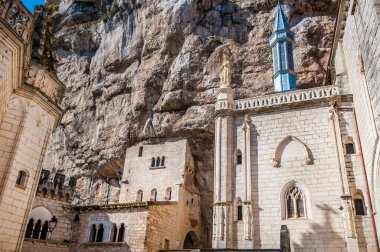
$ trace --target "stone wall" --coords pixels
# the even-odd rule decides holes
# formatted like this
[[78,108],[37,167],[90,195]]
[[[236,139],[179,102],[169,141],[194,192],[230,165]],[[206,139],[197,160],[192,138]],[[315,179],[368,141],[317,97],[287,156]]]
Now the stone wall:
[[[347,82],[352,90],[359,134],[363,150],[362,151],[366,170],[366,174],[363,174],[363,181],[368,181],[370,192],[364,191],[367,200],[373,201],[373,210],[370,205],[368,209],[368,214],[372,215],[372,212],[377,212],[380,207],[380,192],[378,185],[380,181],[380,147],[379,143],[380,107],[379,76],[380,78],[380,33],[379,29],[380,21],[379,1],[350,1],[347,5],[347,11],[343,15],[347,19],[343,26],[338,26],[339,34],[343,35],[341,40],[336,39],[338,43],[337,56],[335,57],[343,60],[335,60],[336,69],[341,67],[342,71],[336,73],[338,77],[340,73],[347,76],[347,79],[341,83]],[[380,221],[380,216],[374,215],[377,225],[377,233],[379,237]]]
[[[31,210],[31,214],[27,220],[35,216],[32,216],[33,210],[39,207],[44,207],[50,212],[51,216],[55,216],[57,218],[58,222],[56,227],[52,234],[51,239],[57,241],[61,242],[66,241],[73,241],[72,232],[72,226],[75,217],[75,213],[69,210],[68,207],[69,205],[64,199],[60,200],[58,198],[54,199],[50,197],[44,197],[40,195],[37,195],[34,200],[33,205]],[[51,219],[45,219],[49,221]]]
[[[358,139],[352,109],[347,111],[338,107],[338,115],[341,134],[338,138],[338,144],[342,145],[340,138],[344,135],[352,136],[357,148],[357,155],[346,155],[345,165],[347,169],[347,174],[340,175],[333,134],[330,118],[330,108],[326,102],[312,105],[306,105],[290,108],[277,108],[276,111],[250,115],[251,123],[251,152],[253,219],[253,243],[255,248],[266,248],[271,249],[280,247],[279,232],[281,224],[288,226],[292,251],[302,251],[306,249],[327,250],[346,250],[346,232],[343,224],[346,220],[341,209],[344,205],[341,197],[343,193],[341,185],[350,179],[352,192],[364,190],[365,186],[360,158],[360,149],[357,145]],[[306,218],[292,219],[286,219],[284,215],[286,210],[283,195],[283,191],[292,183],[297,185],[302,189],[306,199]],[[372,251],[376,247],[369,215],[356,217],[356,232],[361,249]],[[240,167],[235,164],[232,170],[233,197],[232,202],[238,197],[242,198],[243,186]],[[244,145],[244,138],[238,130],[244,123],[244,116],[234,119],[233,127],[233,152]],[[242,228],[238,221],[233,221],[237,237],[233,246],[246,249]],[[290,136],[294,139],[290,141],[283,141]],[[341,107],[347,107],[348,103],[344,103]],[[235,208],[232,216],[236,216]],[[286,143],[283,147],[280,143]],[[276,150],[279,149],[279,157]],[[367,199],[365,203],[368,208]]]
[[[79,213],[79,222],[75,232],[76,241],[80,244],[73,249],[73,251],[101,251],[105,249],[112,251],[112,244],[93,244],[89,243],[89,236],[92,223],[103,223],[107,228],[111,228],[111,224],[123,222],[126,226],[126,231],[124,239],[125,246],[123,247],[124,251],[129,251],[129,248],[133,248],[137,252],[143,252],[146,238],[146,228],[148,213],[148,209],[144,207],[141,208],[101,211],[87,211]],[[103,242],[110,242],[109,237],[106,236],[109,229],[106,229]]]
[[36,240],[25,240],[23,244],[22,251],[23,252],[33,252],[37,251],[44,252],[52,252],[50,251],[59,252],[69,252],[71,247],[70,244],[59,242],[47,240],[48,241]]
[[[164,142],[155,144],[138,144],[127,149],[122,181],[121,182],[121,189],[120,202],[132,202],[136,201],[137,193],[140,189],[143,193],[143,197],[142,201],[148,201],[152,200],[151,193],[152,189],[157,189],[157,201],[162,201],[166,200],[167,189],[171,188],[172,191],[171,196],[172,200],[178,201],[180,188],[183,183],[187,183],[184,179],[192,180],[193,178],[184,176],[186,168],[194,170],[194,166],[190,150],[186,139],[169,139]],[[139,152],[141,146],[142,148],[142,154],[139,158]],[[164,165],[161,165],[162,159],[165,158]],[[152,167],[152,158],[156,159]],[[160,157],[160,161],[156,160]],[[190,184],[194,181],[189,181]]]
[[[54,119],[43,110],[35,103],[14,95],[9,103],[7,110],[0,127],[0,153],[2,153],[0,160],[0,175],[1,179],[0,184],[1,199],[0,204],[0,218],[2,222],[0,229],[0,249],[7,251],[16,249],[16,244],[21,245],[22,238],[26,222],[25,213],[28,213],[33,200],[40,173],[41,166],[44,152],[46,148],[48,138],[53,126]],[[24,183],[16,184],[16,180],[20,171],[25,172],[26,176]]]

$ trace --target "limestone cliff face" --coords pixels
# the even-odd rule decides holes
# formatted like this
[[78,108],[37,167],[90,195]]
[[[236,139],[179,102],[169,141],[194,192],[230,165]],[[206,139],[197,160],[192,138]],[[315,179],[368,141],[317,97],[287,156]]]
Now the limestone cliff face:
[[[125,149],[129,145],[145,139],[172,137],[189,137],[197,171],[197,185],[203,196],[202,206],[206,217],[211,211],[213,180],[213,114],[214,94],[218,88],[221,51],[226,46],[232,51],[233,73],[233,85],[238,99],[272,92],[272,58],[268,43],[274,20],[274,12],[277,0],[110,0],[82,1],[77,0],[62,2],[54,24],[55,31],[53,45],[56,49],[57,74],[66,87],[66,94],[62,105],[66,111],[61,125],[54,133],[45,163],[45,169],[63,170],[68,175],[92,176],[98,178],[92,182],[92,193],[88,194],[89,180],[81,179],[77,191],[81,199],[88,202],[92,194],[98,201],[105,202],[105,177],[117,179],[123,167]],[[299,89],[323,85],[325,79],[334,26],[336,7],[336,0],[286,0],[284,8],[296,35],[295,58]],[[117,182],[111,191],[112,201],[117,199]]]

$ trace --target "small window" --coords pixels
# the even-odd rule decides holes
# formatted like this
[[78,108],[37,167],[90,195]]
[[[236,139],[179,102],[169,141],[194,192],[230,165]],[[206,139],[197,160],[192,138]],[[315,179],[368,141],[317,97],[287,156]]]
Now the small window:
[[154,167],[155,165],[155,158],[153,156],[151,162],[151,167]]
[[355,154],[355,150],[354,145],[353,143],[347,143],[345,146],[346,150],[346,154]]
[[117,228],[116,224],[114,224],[112,230],[112,242],[116,242],[117,240]]
[[165,157],[164,155],[161,159],[161,165],[162,167],[165,166]]
[[143,146],[140,146],[139,149],[138,157],[142,157],[143,151]]
[[103,237],[104,229],[103,224],[100,224],[99,228],[97,233],[96,242],[101,242],[103,241]]
[[96,225],[94,224],[92,224],[90,232],[89,241],[90,242],[95,242],[96,229]]
[[26,186],[27,173],[24,171],[19,171],[16,181],[16,185],[18,185],[24,187]]
[[364,203],[362,199],[354,199],[355,210],[355,214],[358,215],[365,215],[364,207]]
[[236,150],[235,156],[236,154],[236,163],[237,165],[241,165],[242,163],[242,154],[240,150],[241,149]]
[[156,201],[157,199],[157,190],[155,189],[154,188],[151,192],[151,201]]
[[242,205],[238,205],[240,206],[237,206],[237,219],[238,221],[243,220],[243,210],[242,212],[243,208],[242,210]]
[[171,200],[172,193],[172,189],[170,187],[166,189],[166,193],[165,198],[167,200]]
[[120,242],[123,242],[124,240],[125,228],[125,224],[123,224],[125,223],[121,224],[118,235],[118,240],[116,241]]
[[143,198],[143,191],[141,190],[140,189],[137,193],[136,202],[142,202]]
[[167,239],[165,239],[164,248],[165,250],[169,250],[170,248],[170,241]]
[[156,166],[159,167],[161,163],[160,157],[157,157],[156,162]]

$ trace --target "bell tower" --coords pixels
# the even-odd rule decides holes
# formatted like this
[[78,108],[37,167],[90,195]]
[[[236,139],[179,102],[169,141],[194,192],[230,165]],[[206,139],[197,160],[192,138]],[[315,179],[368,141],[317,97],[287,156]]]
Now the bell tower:
[[284,92],[296,89],[296,74],[294,70],[293,48],[294,40],[294,33],[290,31],[288,22],[286,17],[282,9],[280,4],[277,5],[276,15],[275,22],[272,35],[269,40],[272,52],[273,58],[273,62],[274,76],[273,74],[274,90],[276,92]]

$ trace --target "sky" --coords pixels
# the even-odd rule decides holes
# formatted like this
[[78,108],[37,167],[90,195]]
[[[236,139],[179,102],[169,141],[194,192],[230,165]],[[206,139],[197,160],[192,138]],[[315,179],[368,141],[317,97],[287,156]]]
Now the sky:
[[46,1],[44,0],[22,0],[22,1],[27,8],[32,12],[34,11],[34,6],[37,5],[43,4]]

